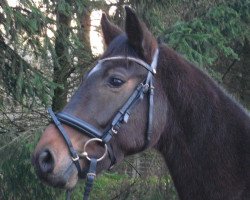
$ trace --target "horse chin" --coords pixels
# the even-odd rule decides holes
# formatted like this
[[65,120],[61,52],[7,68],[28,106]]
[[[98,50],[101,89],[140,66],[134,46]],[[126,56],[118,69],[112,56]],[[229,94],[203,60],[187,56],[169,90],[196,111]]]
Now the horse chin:
[[64,189],[70,189],[74,188],[78,180],[78,174],[76,169],[73,163],[72,162],[69,166],[63,169],[60,169],[60,171],[56,173],[51,173],[45,176],[44,176],[38,172],[37,173],[38,177],[46,184],[53,187]]

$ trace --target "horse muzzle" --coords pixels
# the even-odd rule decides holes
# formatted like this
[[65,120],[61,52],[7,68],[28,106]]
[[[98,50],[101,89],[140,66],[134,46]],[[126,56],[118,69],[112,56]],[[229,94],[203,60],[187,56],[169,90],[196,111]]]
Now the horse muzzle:
[[78,173],[72,161],[68,159],[68,161],[63,162],[60,166],[56,166],[56,162],[55,155],[53,151],[47,148],[35,153],[32,157],[32,163],[34,166],[36,173],[41,180],[47,184],[56,187],[69,189],[74,187],[77,182],[78,178]]

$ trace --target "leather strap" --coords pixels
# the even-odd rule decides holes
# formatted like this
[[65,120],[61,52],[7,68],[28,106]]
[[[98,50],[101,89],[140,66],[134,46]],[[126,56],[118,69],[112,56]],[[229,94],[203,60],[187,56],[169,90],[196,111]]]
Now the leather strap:
[[93,158],[90,161],[90,163],[89,172],[88,172],[86,181],[84,194],[83,199],[83,200],[87,200],[89,199],[89,195],[91,191],[93,184],[96,174],[97,159]]
[[97,138],[101,138],[102,137],[102,133],[93,126],[90,124],[74,116],[64,112],[60,112],[56,114],[56,117],[63,123],[80,131],[81,132],[85,133],[92,138],[97,137]]
[[110,169],[116,164],[116,160],[117,161],[115,156],[114,153],[112,145],[109,143],[107,143],[109,157],[110,159],[110,163],[111,161],[109,168]]
[[122,59],[131,61],[135,62],[146,69],[153,74],[155,74],[156,73],[155,68],[151,67],[152,66],[142,60],[141,59],[128,56],[124,57],[126,56],[113,56],[115,57],[110,57],[99,60],[98,63],[100,64],[106,61],[115,60],[122,60]]
[[71,156],[73,161],[76,166],[77,169],[79,173],[80,176],[81,174],[81,170],[82,172],[79,161],[79,157],[71,142],[70,137],[69,139],[68,135],[62,125],[60,121],[59,121],[54,113],[50,107],[48,110],[48,111],[54,123],[61,133],[61,136],[62,134],[64,140],[65,140],[66,145],[67,145]]
[[71,196],[71,190],[67,190],[66,193],[66,200],[70,200]]
[[121,123],[125,121],[126,122],[128,121],[130,114],[130,110],[133,106],[140,98],[140,97],[143,92],[143,84],[139,84],[135,91],[132,94],[123,106],[118,112],[115,116],[111,124],[111,126],[106,133],[103,134],[102,139],[104,143],[108,143],[114,134],[119,130]]
[[153,131],[153,120],[154,104],[154,90],[153,81],[154,80],[150,79],[149,87],[148,98],[149,103],[148,114],[147,130],[146,137],[144,147],[143,149],[145,149],[149,146],[151,138]]

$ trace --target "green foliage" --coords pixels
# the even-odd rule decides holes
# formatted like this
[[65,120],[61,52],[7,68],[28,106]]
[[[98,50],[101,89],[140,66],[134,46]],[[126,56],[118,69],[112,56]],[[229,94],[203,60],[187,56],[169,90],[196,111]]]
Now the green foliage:
[[250,4],[248,0],[243,1],[232,3],[227,3],[211,8],[203,17],[195,18],[190,21],[180,21],[166,31],[164,37],[167,43],[179,52],[185,55],[190,61],[197,63],[201,66],[213,65],[217,60],[223,56],[232,59],[239,59],[238,52],[235,51],[235,44],[244,44],[245,39],[249,37],[250,26],[245,22],[249,21],[249,16],[244,13],[249,13]]
[[239,0],[227,1],[223,0],[209,1],[204,0],[190,1],[182,0],[172,1],[154,1],[142,0],[136,1],[130,0],[129,3],[134,7],[148,27],[153,31],[155,35],[160,35],[160,39],[164,40],[168,45],[184,55],[187,59],[201,67],[206,69],[215,79],[221,81],[222,76],[221,71],[213,67],[225,59],[232,62],[235,60],[239,61],[240,59],[241,50],[246,43],[246,40],[249,40],[250,24],[250,0]]
[[17,141],[6,146],[0,150],[1,161],[0,162],[0,199],[5,200],[9,200],[13,199],[18,200],[28,199],[26,200],[39,199],[55,199],[52,197],[60,195],[58,191],[56,193],[53,189],[42,184],[35,174],[32,166],[31,165],[31,151],[34,147],[34,144],[38,141],[38,137],[34,138],[35,142],[30,143],[31,138],[35,136],[29,135],[32,133],[27,133],[27,135],[22,137]]
[[[166,9],[167,11],[170,4],[169,0],[168,2],[167,2],[163,0],[157,1],[158,2],[147,0],[131,0],[129,1],[131,5],[134,9],[135,9],[137,14],[141,17],[146,24],[150,31],[156,35],[158,35],[165,29],[166,21]],[[147,12],[144,11],[146,10]]]
[[[73,2],[65,0],[57,2],[53,2],[47,1],[35,3],[29,0],[19,1],[18,6],[12,7],[8,5],[8,1],[4,1],[0,5],[0,23],[2,24],[0,30],[0,63],[1,67],[0,78],[0,85],[4,95],[11,96],[14,101],[18,102],[26,107],[39,106],[47,106],[51,104],[55,88],[63,89],[61,88],[72,84],[67,78],[74,72],[85,67],[87,68],[92,59],[91,50],[87,48],[79,32],[82,28],[79,22],[81,19],[73,18],[79,13],[83,13],[88,1],[82,1],[78,0]],[[74,20],[76,25],[67,27],[58,23],[55,13],[60,13],[65,16],[69,16],[70,22]],[[55,68],[62,69],[61,79],[67,83],[57,82],[53,74]],[[56,41],[60,41],[60,48],[56,49]],[[0,102],[3,102],[3,97],[0,95]],[[85,62],[77,62],[78,59]],[[62,61],[66,63],[64,67]],[[63,31],[68,28],[67,32]],[[59,51],[62,52],[61,56]]]
[[[26,106],[32,106],[37,100],[44,105],[48,105],[51,100],[54,88],[58,86],[55,84],[45,76],[44,76],[42,71],[37,69],[40,68],[39,63],[36,63],[29,60],[30,58],[34,59],[41,60],[41,56],[48,60],[48,52],[43,47],[43,43],[39,40],[38,35],[42,36],[41,33],[47,19],[43,13],[30,2],[26,1],[19,7],[13,8],[5,4],[2,8],[2,14],[6,16],[4,20],[3,27],[0,31],[0,35],[3,39],[0,42],[0,61],[2,68],[0,75],[1,79],[0,83],[6,94],[13,97],[13,99]],[[22,55],[27,56],[23,59]],[[48,20],[47,23],[52,20]],[[37,65],[35,67],[31,65]]]
[[53,94],[53,89],[58,86],[43,76],[43,75],[37,72],[33,72],[28,64],[19,60],[19,66],[14,65],[8,65],[14,63],[6,63],[2,66],[2,70],[0,72],[0,76],[2,77],[2,81],[0,81],[2,85],[5,89],[6,94],[12,96],[16,100],[24,105],[31,107],[35,102],[37,96],[43,105],[48,105],[51,101],[51,97]]

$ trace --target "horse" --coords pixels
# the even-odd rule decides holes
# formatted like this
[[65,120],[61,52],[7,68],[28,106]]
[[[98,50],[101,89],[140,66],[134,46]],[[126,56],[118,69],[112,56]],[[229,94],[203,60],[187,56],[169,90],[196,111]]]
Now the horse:
[[[178,194],[180,200],[250,200],[250,117],[246,110],[229,95],[213,80],[203,71],[163,43],[159,43],[145,25],[131,8],[125,7],[126,12],[125,27],[124,31],[109,21],[106,15],[102,15],[101,24],[106,50],[99,61],[84,77],[78,89],[60,114],[55,114],[50,110],[53,121],[44,131],[33,153],[33,163],[40,178],[50,185],[67,189],[72,189],[81,177],[85,178],[108,169],[128,156],[152,148],[156,149],[164,158]],[[90,173],[84,173],[89,168]]]

